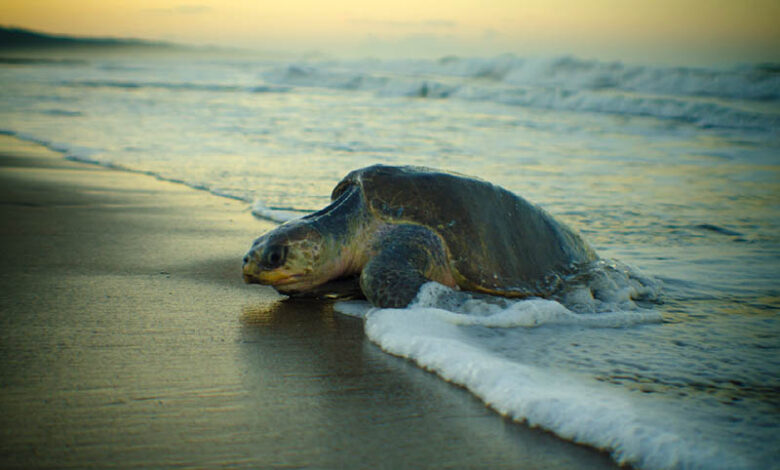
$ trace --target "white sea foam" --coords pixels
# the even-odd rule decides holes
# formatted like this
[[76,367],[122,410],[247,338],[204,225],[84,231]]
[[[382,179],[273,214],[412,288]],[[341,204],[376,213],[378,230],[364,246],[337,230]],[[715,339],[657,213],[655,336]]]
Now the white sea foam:
[[[388,353],[409,359],[446,380],[464,387],[502,415],[552,432],[565,439],[609,451],[618,463],[651,469],[688,468],[759,468],[758,464],[730,446],[729,438],[734,429],[716,429],[723,424],[708,416],[708,411],[685,409],[667,398],[630,391],[598,381],[585,371],[533,360],[534,352],[524,353],[523,348],[535,348],[540,338],[554,343],[557,337],[566,344],[571,336],[584,338],[587,332],[617,328],[629,333],[645,325],[659,325],[663,318],[657,311],[638,308],[622,310],[615,304],[616,310],[597,313],[576,313],[557,301],[542,299],[511,300],[456,291],[435,283],[423,285],[413,305],[405,309],[377,309],[362,301],[339,302],[335,307],[340,313],[364,318],[366,335]],[[554,346],[546,355],[566,354]],[[620,333],[611,333],[605,337],[619,338]]]
[[[413,307],[405,310],[372,310],[366,319],[366,334],[387,352],[410,359],[448,381],[465,387],[501,414],[553,432],[563,438],[610,451],[618,463],[654,469],[675,468],[737,468],[746,466],[744,459],[721,448],[718,442],[708,442],[695,434],[673,411],[657,403],[644,403],[629,394],[574,374],[530,366],[500,357],[472,344],[456,325],[448,321],[452,316],[437,309]],[[550,304],[550,315],[557,318],[560,307]]]
[[484,300],[467,293],[457,292],[438,283],[428,283],[422,287],[415,302],[415,308],[430,308],[428,314],[440,317],[442,321],[456,325],[470,325],[497,328],[533,327],[545,325],[564,325],[590,327],[621,328],[646,323],[658,323],[663,319],[658,311],[641,309],[622,311],[613,311],[597,313],[575,313],[557,301],[537,298],[520,301],[507,301],[498,304]]

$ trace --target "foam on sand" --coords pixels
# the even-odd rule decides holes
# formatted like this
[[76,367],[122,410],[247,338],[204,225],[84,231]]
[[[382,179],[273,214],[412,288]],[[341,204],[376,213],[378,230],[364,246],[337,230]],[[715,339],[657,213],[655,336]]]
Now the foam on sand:
[[601,382],[585,372],[524,361],[521,354],[503,354],[503,349],[521,350],[534,344],[532,336],[536,333],[547,334],[555,341],[556,330],[609,330],[616,334],[646,325],[659,325],[663,320],[655,310],[642,309],[605,311],[600,313],[576,313],[557,301],[541,299],[507,300],[454,291],[442,285],[430,283],[422,287],[415,302],[407,309],[375,309],[365,302],[340,302],[335,307],[341,313],[364,318],[366,335],[388,353],[409,359],[444,379],[467,389],[503,416],[551,431],[562,438],[608,451],[618,463],[653,469],[680,468],[748,468],[753,464],[729,447],[727,434],[707,432],[707,418],[694,410],[681,411],[673,401],[649,397]]

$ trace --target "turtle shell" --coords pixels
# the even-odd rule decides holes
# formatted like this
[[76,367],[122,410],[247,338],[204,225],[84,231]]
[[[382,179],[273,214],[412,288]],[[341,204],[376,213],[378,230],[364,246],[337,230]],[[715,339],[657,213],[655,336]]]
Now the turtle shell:
[[552,276],[571,269],[574,265],[596,259],[595,253],[577,234],[563,224],[555,220],[545,211],[513,193],[491,183],[457,174],[419,167],[399,167],[377,165],[350,172],[337,186],[331,195],[334,201],[350,187],[357,186],[361,189],[369,213],[391,224],[413,223],[427,227],[439,234],[446,244],[451,268],[460,287],[467,289],[511,296],[543,295],[544,286]]

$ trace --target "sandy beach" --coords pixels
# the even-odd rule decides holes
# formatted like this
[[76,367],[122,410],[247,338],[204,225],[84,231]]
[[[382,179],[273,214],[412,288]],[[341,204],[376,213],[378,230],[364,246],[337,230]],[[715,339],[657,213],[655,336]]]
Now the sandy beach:
[[4,136],[0,138],[0,207],[3,223],[0,232],[0,468],[246,467],[250,468],[614,468],[608,455],[501,418],[469,393],[380,350],[364,337],[362,321],[334,313],[331,303],[320,301],[285,301],[268,288],[242,284],[239,261],[252,239],[273,226],[252,217],[244,204],[143,175],[72,162],[45,148]]

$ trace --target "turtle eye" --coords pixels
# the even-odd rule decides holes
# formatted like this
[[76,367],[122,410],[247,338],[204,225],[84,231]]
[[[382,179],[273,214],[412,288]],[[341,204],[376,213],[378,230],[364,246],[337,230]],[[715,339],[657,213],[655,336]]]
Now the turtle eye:
[[272,245],[267,248],[264,254],[263,259],[263,263],[266,267],[271,268],[276,268],[280,266],[285,262],[288,251],[288,247],[281,245]]

